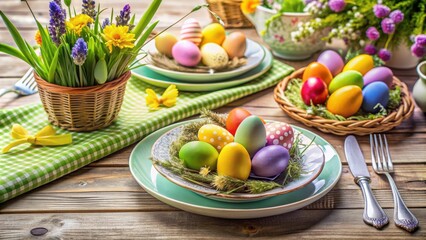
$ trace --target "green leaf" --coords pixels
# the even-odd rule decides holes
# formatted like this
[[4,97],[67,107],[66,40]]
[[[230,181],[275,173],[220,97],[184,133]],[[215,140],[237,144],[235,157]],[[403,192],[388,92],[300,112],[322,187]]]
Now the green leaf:
[[0,52],[2,52],[7,54],[18,58],[30,64],[26,58],[22,53],[22,52],[15,48],[11,46],[1,43],[0,44]]
[[63,45],[61,45],[56,51],[56,52],[52,60],[51,64],[49,68],[49,72],[47,80],[48,82],[52,83],[54,82],[55,74],[57,66],[58,60],[60,49]]
[[64,0],[65,5],[68,7],[70,7],[72,0]]
[[108,77],[108,73],[107,64],[105,60],[106,59],[100,59],[97,63],[95,67],[94,74],[94,76],[98,84],[102,84],[105,83]]
[[146,11],[145,10],[145,14],[142,17],[137,25],[132,32],[135,34],[137,40],[142,33],[145,28],[149,23],[153,17],[160,5],[162,1],[160,0],[153,0],[153,1]]
[[147,38],[149,37],[153,30],[159,22],[160,21],[155,21],[157,22],[152,23],[145,31],[141,37],[138,41],[135,47],[139,52],[139,48],[141,48],[144,44]]

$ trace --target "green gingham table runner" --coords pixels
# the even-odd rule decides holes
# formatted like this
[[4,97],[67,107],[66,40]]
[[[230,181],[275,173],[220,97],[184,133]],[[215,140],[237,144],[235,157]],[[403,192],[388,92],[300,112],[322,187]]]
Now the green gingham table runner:
[[[267,73],[255,80],[240,86],[212,92],[193,93],[180,91],[178,100],[175,106],[170,108],[162,108],[156,111],[150,111],[145,104],[145,88],[152,88],[158,94],[162,94],[164,90],[147,84],[133,77],[128,81],[124,101],[118,119],[110,126],[104,129],[87,133],[72,132],[73,144],[64,146],[52,147],[31,146],[27,143],[14,148],[8,153],[0,155],[0,203],[47,183],[127,146],[141,139],[148,134],[160,128],[187,117],[197,114],[203,108],[212,109],[217,108],[235,100],[275,85],[285,76],[294,71],[291,67],[274,60],[273,67]],[[47,116],[41,104],[34,104],[12,109],[0,110],[0,149],[12,141],[10,135],[12,124],[19,123],[33,135],[43,127],[48,125]],[[64,130],[58,129],[58,134],[68,133]]]

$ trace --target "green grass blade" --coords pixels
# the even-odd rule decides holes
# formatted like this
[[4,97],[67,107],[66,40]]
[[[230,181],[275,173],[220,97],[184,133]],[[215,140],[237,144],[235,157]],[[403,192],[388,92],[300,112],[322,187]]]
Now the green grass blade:
[[145,42],[148,38],[152,32],[153,30],[159,22],[160,21],[155,21],[157,22],[152,23],[145,31],[141,37],[138,41],[135,47],[137,48],[139,53],[139,49],[143,46]]
[[26,58],[22,53],[22,52],[15,48],[11,46],[1,43],[0,44],[0,52],[2,52],[7,54],[18,58],[30,64]]
[[149,23],[153,17],[160,5],[162,1],[163,0],[154,0],[147,9],[137,25],[134,29],[133,32],[135,34],[136,38],[139,38],[143,31]]
[[48,81],[48,82],[52,83],[54,82],[55,74],[57,66],[58,60],[60,49],[63,46],[61,45],[57,50],[54,56],[51,64],[49,68]]

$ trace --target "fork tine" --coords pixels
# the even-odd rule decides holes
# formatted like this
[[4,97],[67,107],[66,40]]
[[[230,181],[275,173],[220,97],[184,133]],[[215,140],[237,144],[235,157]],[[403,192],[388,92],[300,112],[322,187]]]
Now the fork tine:
[[388,167],[389,171],[393,171],[393,165],[392,160],[390,154],[389,148],[388,146],[386,134],[383,134],[384,138],[384,141],[386,152],[388,164]]
[[383,166],[383,170],[385,171],[389,171],[388,166],[386,161],[386,157],[385,155],[383,142],[382,138],[382,134],[378,134],[379,136],[378,135],[380,146],[380,154],[381,154],[380,158],[382,162]]
[[31,81],[30,81],[32,77],[32,75],[31,75],[33,71],[32,67],[31,69],[29,69],[21,79],[21,80],[23,84],[27,83],[31,83]]
[[377,159],[378,170],[381,171],[383,171],[382,162],[381,164],[379,150],[379,146],[377,138],[377,134],[375,134],[373,135],[374,139],[375,147],[375,152]]
[[377,167],[375,154],[374,149],[375,149],[374,145],[373,134],[370,134],[370,141],[371,155],[372,165],[374,170],[376,171],[378,170]]

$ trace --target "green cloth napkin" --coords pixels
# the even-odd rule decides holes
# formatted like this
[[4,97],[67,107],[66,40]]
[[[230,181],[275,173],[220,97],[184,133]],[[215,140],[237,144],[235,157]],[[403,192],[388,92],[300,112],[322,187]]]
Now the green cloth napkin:
[[[104,129],[87,133],[72,132],[73,141],[71,145],[52,147],[33,146],[28,144],[21,145],[4,154],[0,154],[0,203],[54,180],[140,140],[148,134],[158,129],[182,119],[199,113],[202,108],[213,109],[217,108],[235,100],[275,85],[285,76],[292,72],[294,68],[274,60],[271,70],[255,80],[240,86],[212,92],[191,93],[187,92],[180,92],[176,106],[169,108],[163,107],[156,111],[150,111],[145,104],[145,88],[152,88],[158,94],[162,94],[164,90],[147,84],[133,77],[128,81],[124,101],[118,119],[110,126]],[[4,147],[12,140],[10,136],[11,128],[14,123],[19,123],[33,135],[49,123],[45,112],[41,104],[35,104],[12,109],[0,110],[0,148]],[[64,130],[58,129],[58,134],[68,133]]]

